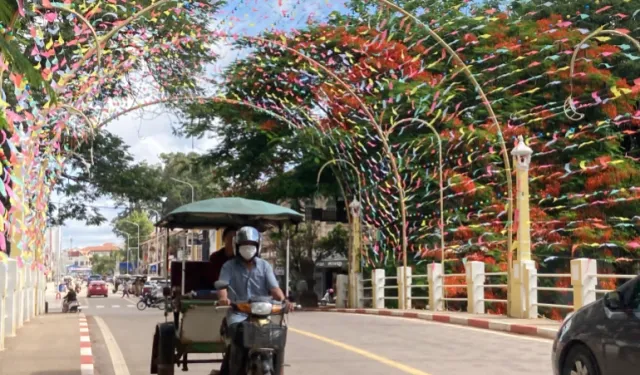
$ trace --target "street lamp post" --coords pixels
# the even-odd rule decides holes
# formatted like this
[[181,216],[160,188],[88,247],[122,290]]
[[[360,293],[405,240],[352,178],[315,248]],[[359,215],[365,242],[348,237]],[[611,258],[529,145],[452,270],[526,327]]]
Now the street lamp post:
[[137,266],[136,268],[140,269],[140,228],[139,224],[136,223],[128,220],[121,220],[124,222],[132,224],[136,226],[137,228]]
[[[160,245],[158,233],[158,229],[156,227],[155,240],[156,246],[155,257],[154,259],[157,264],[159,261],[159,251]],[[162,218],[159,212],[155,210],[151,209],[146,209],[151,212],[156,216],[158,222]]]
[[[193,185],[188,182],[174,178],[172,176],[171,180],[187,185],[191,188],[191,194],[192,198],[191,202],[193,203],[195,200],[195,189]],[[191,245],[189,246],[190,252],[193,256],[193,234],[191,230],[189,230],[189,234],[190,240]],[[184,268],[184,263],[183,266]]]
[[128,233],[124,232],[121,233],[124,234],[127,236],[127,242],[126,261],[126,274],[130,273],[129,272],[130,250],[130,236]]

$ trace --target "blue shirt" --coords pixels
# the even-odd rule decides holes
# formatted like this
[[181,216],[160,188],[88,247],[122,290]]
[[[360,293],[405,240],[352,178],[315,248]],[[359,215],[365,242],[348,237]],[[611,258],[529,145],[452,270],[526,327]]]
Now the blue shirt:
[[[255,265],[249,269],[240,258],[235,258],[228,260],[223,266],[220,275],[219,280],[229,283],[228,295],[230,300],[235,301],[247,301],[254,297],[265,297],[271,295],[271,289],[279,287],[275,274],[271,265],[263,259],[255,257],[253,261]],[[232,324],[240,322],[246,319],[246,315],[232,312],[231,310],[227,317],[228,324]]]

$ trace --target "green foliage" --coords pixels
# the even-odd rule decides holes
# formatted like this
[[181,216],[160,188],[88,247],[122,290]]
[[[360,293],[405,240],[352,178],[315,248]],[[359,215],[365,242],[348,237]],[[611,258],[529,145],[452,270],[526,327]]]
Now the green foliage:
[[118,254],[115,253],[107,255],[102,255],[94,254],[91,259],[92,269],[92,274],[107,275],[113,274],[116,266],[117,258]]
[[146,213],[136,210],[124,217],[114,219],[113,225],[115,233],[127,243],[127,239],[129,239],[128,243],[131,250],[130,260],[134,262],[137,258],[138,250],[139,243],[138,242],[138,236],[139,234],[140,243],[144,242],[150,235],[154,229],[153,223],[150,220]]

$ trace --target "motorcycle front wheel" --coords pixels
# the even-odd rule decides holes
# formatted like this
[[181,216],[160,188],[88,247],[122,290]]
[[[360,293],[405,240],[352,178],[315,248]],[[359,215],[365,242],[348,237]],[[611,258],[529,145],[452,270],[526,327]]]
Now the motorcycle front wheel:
[[136,306],[137,306],[138,310],[142,311],[146,309],[147,305],[145,301],[139,301]]

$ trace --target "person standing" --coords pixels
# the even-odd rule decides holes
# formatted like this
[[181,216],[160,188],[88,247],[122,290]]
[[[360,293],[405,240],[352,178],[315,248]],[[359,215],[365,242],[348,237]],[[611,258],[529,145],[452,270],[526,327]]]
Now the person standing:
[[123,293],[122,298],[126,297],[124,296],[128,297],[130,296],[129,293],[129,286],[130,288],[129,282],[125,280],[123,283]]

